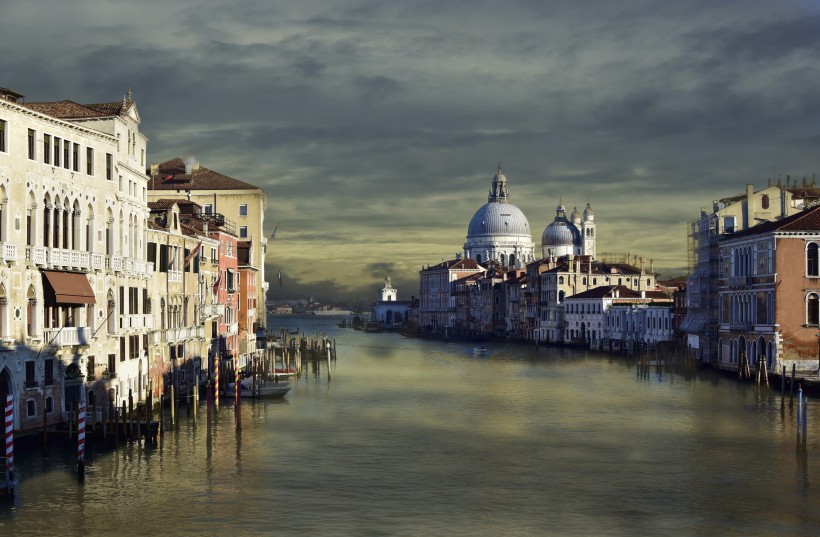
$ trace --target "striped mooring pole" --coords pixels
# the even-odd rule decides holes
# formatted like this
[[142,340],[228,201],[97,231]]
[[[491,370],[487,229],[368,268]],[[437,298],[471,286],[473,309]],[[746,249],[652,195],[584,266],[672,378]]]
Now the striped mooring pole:
[[7,395],[5,403],[4,419],[5,429],[5,467],[5,486],[7,495],[12,496],[14,492],[13,451],[13,395]]
[[85,453],[85,432],[86,410],[86,404],[80,401],[79,406],[77,426],[77,430],[78,448],[77,455],[78,477],[80,481],[84,481],[84,471],[85,467],[84,463]]

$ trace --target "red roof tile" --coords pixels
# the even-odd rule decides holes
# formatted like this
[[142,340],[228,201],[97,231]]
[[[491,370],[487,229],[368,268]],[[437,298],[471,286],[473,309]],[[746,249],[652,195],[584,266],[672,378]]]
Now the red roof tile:
[[[222,174],[201,166],[190,173],[186,173],[186,164],[181,158],[175,158],[159,164],[158,173],[150,177],[148,184],[149,190],[249,190],[262,190],[255,186]],[[152,171],[148,170],[149,176]]]

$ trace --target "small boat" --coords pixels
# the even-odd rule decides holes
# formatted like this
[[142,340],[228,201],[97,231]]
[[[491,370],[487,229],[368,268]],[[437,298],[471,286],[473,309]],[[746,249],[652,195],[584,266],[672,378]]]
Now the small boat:
[[488,349],[484,346],[482,345],[478,345],[473,348],[473,354],[478,355],[485,355],[488,353]]
[[[291,389],[290,383],[283,381],[257,381],[255,385],[252,378],[240,379],[240,396],[244,398],[263,397],[284,397]],[[229,397],[235,393],[235,383],[229,383],[227,387],[227,392],[225,395]]]

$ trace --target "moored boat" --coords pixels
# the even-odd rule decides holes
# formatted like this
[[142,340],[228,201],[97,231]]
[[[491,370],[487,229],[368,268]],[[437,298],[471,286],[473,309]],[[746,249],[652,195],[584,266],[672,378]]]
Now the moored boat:
[[[263,381],[257,380],[255,384],[252,378],[240,379],[240,396],[244,398],[263,397],[268,397],[272,398],[279,397],[284,397],[291,389],[290,383],[286,381]],[[229,397],[235,393],[235,383],[228,383],[226,395]]]

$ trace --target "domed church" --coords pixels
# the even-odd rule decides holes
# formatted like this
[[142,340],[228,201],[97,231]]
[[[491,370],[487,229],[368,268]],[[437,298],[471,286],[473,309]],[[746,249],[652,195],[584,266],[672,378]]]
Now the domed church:
[[493,177],[487,203],[477,210],[470,222],[464,247],[465,258],[473,259],[479,263],[494,261],[503,266],[514,268],[522,268],[528,263],[534,260],[534,246],[528,220],[520,209],[508,201],[509,195],[507,180],[499,164],[497,172]]
[[553,221],[544,230],[542,237],[542,258],[556,258],[568,255],[588,255],[595,259],[596,254],[595,241],[595,229],[594,214],[589,202],[581,216],[576,207],[573,211],[569,220],[566,216],[566,210],[561,202],[556,209],[556,215]]

